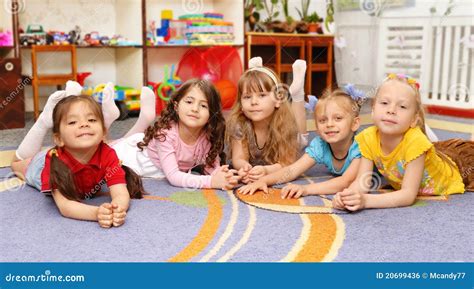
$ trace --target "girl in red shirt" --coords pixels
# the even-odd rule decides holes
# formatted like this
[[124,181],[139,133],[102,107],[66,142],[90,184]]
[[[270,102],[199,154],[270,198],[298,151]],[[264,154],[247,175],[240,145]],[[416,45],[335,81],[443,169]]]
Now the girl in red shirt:
[[[103,142],[106,132],[103,115],[100,105],[92,98],[88,96],[67,95],[66,91],[59,91],[51,95],[42,113],[17,149],[15,157],[11,164],[12,169],[19,178],[24,180],[30,185],[46,193],[51,194],[61,214],[65,217],[82,220],[98,221],[100,226],[106,228],[123,225],[129,205],[130,198],[141,198],[144,191],[141,180],[134,172],[126,167],[122,166],[114,150]],[[104,203],[99,206],[89,205],[81,202],[82,199],[87,199],[104,190],[109,191],[112,199],[110,203]],[[53,136],[56,146],[52,149],[40,152],[44,136],[51,127],[53,131]]]

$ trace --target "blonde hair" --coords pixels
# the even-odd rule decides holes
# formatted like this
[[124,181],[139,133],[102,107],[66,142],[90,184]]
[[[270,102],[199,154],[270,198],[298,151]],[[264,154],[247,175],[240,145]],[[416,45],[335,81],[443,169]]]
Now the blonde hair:
[[[374,106],[379,93],[380,88],[385,84],[392,82],[397,82],[405,84],[412,88],[413,94],[416,104],[415,116],[417,117],[416,126],[420,128],[421,130],[426,136],[428,138],[425,128],[425,113],[423,105],[421,99],[421,95],[419,89],[419,85],[415,80],[404,75],[400,75],[390,74],[377,89],[375,96],[373,100],[372,107]],[[450,165],[451,169],[456,168],[456,165],[452,159],[451,159],[445,154],[434,148],[436,153],[442,160],[446,162]]]
[[359,116],[360,111],[363,101],[364,100],[357,101],[352,98],[347,92],[342,89],[338,88],[339,89],[332,90],[328,89],[324,91],[322,95],[319,99],[314,110],[314,114],[315,118],[319,112],[325,108],[326,104],[330,101],[336,102],[354,117],[354,118]]
[[[265,146],[262,151],[262,157],[265,162],[269,164],[279,163],[283,165],[288,165],[294,162],[298,156],[298,141],[297,143],[298,132],[294,115],[287,100],[288,92],[283,89],[277,76],[270,69],[266,69],[277,79],[278,83],[276,88],[273,79],[268,74],[258,70],[247,70],[240,78],[238,84],[238,98],[233,107],[229,118],[227,121],[227,128],[225,138],[228,149],[229,156],[232,156],[232,141],[238,139],[242,141],[243,145],[249,148],[249,141],[254,133],[253,124],[251,120],[246,117],[242,110],[241,99],[244,91],[261,92],[273,92],[276,98],[281,102],[280,107],[275,109],[268,128],[269,134]],[[253,152],[249,150],[249,157],[253,157]]]
[[416,127],[417,125],[426,136],[425,123],[425,113],[423,105],[421,99],[420,91],[419,90],[418,85],[413,79],[405,77],[395,76],[392,74],[390,74],[377,89],[375,96],[372,103],[372,107],[374,106],[380,90],[383,85],[392,82],[397,82],[405,84],[411,88],[412,88],[414,98],[416,103],[415,114],[417,118]]

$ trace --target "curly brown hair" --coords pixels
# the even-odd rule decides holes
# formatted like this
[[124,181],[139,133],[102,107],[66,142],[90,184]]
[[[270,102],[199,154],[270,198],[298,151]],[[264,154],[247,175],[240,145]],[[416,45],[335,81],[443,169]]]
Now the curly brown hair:
[[152,125],[147,128],[143,141],[136,145],[143,150],[149,143],[154,138],[161,142],[166,140],[166,130],[171,128],[172,123],[179,123],[179,118],[176,106],[185,95],[191,90],[196,87],[202,91],[206,98],[208,103],[210,117],[207,123],[202,130],[206,135],[211,144],[211,148],[206,157],[206,166],[212,167],[217,157],[221,156],[221,163],[225,162],[225,156],[223,155],[225,127],[225,121],[222,112],[220,96],[214,85],[210,81],[198,79],[190,79],[184,83],[172,94],[166,107],[161,113],[161,117]]

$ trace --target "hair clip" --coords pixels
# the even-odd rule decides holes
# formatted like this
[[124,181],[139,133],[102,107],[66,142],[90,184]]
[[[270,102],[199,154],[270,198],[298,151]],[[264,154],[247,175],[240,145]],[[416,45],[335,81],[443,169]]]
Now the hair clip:
[[313,112],[318,101],[318,99],[313,95],[308,95],[308,102],[304,105],[306,109],[312,112]]
[[406,80],[406,82],[410,85],[414,85],[419,91],[420,87],[420,84],[413,78],[405,74],[399,74],[391,73],[386,77],[389,79],[402,79]]
[[361,101],[366,99],[366,96],[364,92],[355,88],[354,84],[348,83],[343,88],[343,89],[355,102]]
[[58,151],[55,149],[51,149],[49,153],[49,154],[51,157],[54,156],[59,157]]

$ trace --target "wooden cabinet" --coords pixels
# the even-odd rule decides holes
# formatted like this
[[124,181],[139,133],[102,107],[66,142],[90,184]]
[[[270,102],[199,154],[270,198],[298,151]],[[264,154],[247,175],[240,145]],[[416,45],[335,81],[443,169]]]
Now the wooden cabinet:
[[[13,46],[1,46],[0,49],[0,130],[15,128],[23,128],[25,124],[24,87],[26,83],[22,81],[21,70],[21,60],[19,55],[18,34],[18,14],[10,12],[15,11],[14,7],[18,7],[18,0],[11,0],[4,3],[4,8],[0,13],[0,26],[4,28],[12,30],[14,37]],[[9,9],[8,3],[13,8]]]
[[19,58],[5,58],[0,60],[0,129],[21,128],[25,127],[25,120],[24,93],[23,95],[24,85],[22,82],[21,73],[21,63]]
[[246,34],[246,45],[245,56],[247,65],[249,59],[256,56],[262,57],[264,65],[273,69],[284,83],[291,83],[292,77],[292,63],[297,59],[305,59],[307,63],[307,70],[305,84],[305,90],[307,94],[320,95],[325,88],[330,87],[336,82],[334,78],[333,59],[333,36],[327,35],[295,34],[273,33],[258,33],[250,32]]

